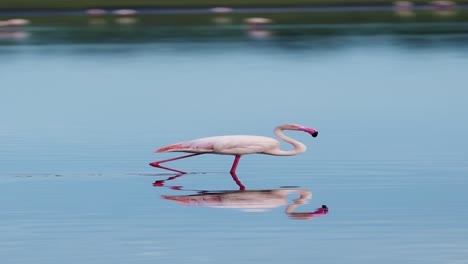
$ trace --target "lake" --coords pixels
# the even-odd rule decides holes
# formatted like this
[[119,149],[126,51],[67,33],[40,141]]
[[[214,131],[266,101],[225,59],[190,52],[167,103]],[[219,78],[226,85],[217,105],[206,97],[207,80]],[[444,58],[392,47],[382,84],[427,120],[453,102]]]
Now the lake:
[[[468,24],[446,14],[429,21],[409,21],[407,17],[355,23],[326,23],[290,20],[259,27],[247,27],[240,18],[201,16],[184,25],[162,21],[157,17],[128,18],[118,21],[108,17],[46,20],[38,17],[26,28],[0,30],[0,260],[4,263],[264,263],[300,262],[343,263],[468,263],[468,192],[467,89],[468,49]],[[295,123],[319,129],[317,139],[305,133],[286,131],[287,135],[304,143],[309,148],[302,155],[287,157],[251,155],[242,158],[237,169],[237,182],[229,175],[232,156],[204,155],[172,162],[167,166],[191,173],[180,175],[148,166],[148,162],[175,157],[176,153],[152,153],[157,148],[181,141],[215,135],[246,134],[273,136],[274,126]]]

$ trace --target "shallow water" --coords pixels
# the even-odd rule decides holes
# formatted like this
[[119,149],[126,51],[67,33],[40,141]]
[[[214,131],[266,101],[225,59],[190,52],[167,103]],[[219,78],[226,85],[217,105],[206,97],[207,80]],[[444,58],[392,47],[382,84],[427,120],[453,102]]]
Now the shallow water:
[[[86,26],[75,30],[85,38],[76,42],[69,38],[72,34],[62,27],[28,28],[26,39],[1,39],[0,157],[0,259],[5,263],[151,263],[166,261],[171,263],[258,262],[315,261],[322,263],[467,263],[468,178],[466,81],[468,59],[466,25],[410,25],[373,24],[369,25],[277,25],[256,36],[240,27],[167,27],[167,32],[149,28],[147,37],[122,29],[109,35],[93,35]],[[152,154],[153,149],[175,142],[207,136],[229,134],[254,134],[272,136],[272,128],[282,123],[298,123],[319,129],[318,138],[295,132],[287,133],[309,146],[307,152],[295,157],[244,156],[236,174],[247,191],[239,192],[239,187],[228,172],[233,158],[228,156],[201,156],[174,162],[170,166],[191,173],[161,182],[176,175],[147,166],[149,162],[174,156],[170,154]],[[123,36],[122,43],[108,43]],[[328,206],[328,214],[318,208]],[[377,33],[380,28],[393,30]]]

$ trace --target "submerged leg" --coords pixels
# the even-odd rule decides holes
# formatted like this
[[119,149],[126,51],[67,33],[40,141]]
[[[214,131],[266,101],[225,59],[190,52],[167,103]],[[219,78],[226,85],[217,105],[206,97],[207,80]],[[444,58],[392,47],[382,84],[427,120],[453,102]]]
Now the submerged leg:
[[242,183],[238,178],[235,172],[231,172],[230,175],[231,173],[232,178],[236,183],[239,187],[239,190],[245,190],[245,186]]
[[235,155],[235,159],[231,169],[230,171],[231,175],[233,173],[235,174],[236,169],[239,162],[241,156],[239,155]]
[[168,162],[181,159],[190,157],[203,154],[205,153],[195,153],[193,154],[187,155],[174,158],[158,161],[153,162],[149,163],[149,165],[155,167],[172,171],[183,174],[187,173],[179,170],[177,170],[173,169],[159,165],[162,163]]

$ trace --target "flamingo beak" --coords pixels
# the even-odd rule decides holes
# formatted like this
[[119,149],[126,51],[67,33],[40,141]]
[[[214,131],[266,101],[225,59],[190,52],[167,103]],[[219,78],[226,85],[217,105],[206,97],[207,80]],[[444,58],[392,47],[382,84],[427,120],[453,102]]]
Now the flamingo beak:
[[317,137],[318,135],[318,130],[316,130],[312,128],[302,127],[301,130],[308,133],[312,135],[312,137]]

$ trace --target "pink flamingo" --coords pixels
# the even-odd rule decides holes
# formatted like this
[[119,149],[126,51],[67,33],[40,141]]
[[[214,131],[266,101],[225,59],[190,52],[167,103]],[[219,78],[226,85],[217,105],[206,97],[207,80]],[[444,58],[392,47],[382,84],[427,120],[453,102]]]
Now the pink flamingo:
[[163,163],[208,153],[212,154],[233,155],[235,156],[230,172],[235,173],[237,166],[242,155],[258,153],[263,154],[281,156],[287,156],[296,155],[302,153],[306,150],[306,146],[300,142],[290,138],[283,134],[282,130],[293,130],[306,132],[310,134],[315,138],[318,134],[318,130],[295,124],[286,124],[277,127],[273,130],[275,135],[286,142],[292,144],[295,149],[287,151],[280,149],[280,143],[277,139],[262,136],[242,135],[219,136],[203,138],[169,145],[156,150],[155,153],[168,152],[184,152],[193,154],[178,157],[159,161],[152,162],[148,165],[180,173],[187,173],[185,172],[162,166],[159,164]]

